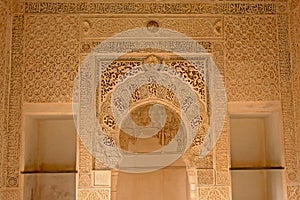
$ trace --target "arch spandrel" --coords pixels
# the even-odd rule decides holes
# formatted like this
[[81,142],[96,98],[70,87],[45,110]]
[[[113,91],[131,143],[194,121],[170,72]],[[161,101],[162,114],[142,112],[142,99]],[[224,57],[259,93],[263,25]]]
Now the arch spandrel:
[[[134,53],[129,54],[113,62],[102,75],[104,79],[100,79],[98,90],[98,119],[101,126],[116,145],[123,148],[130,143],[136,142],[133,136],[125,136],[123,132],[114,120],[111,108],[111,95],[119,79],[127,72],[142,64],[146,64],[153,65],[162,63],[175,70],[190,84],[198,98],[198,105],[200,109],[200,125],[191,145],[183,155],[185,161],[188,167],[197,168],[206,164],[199,158],[199,153],[209,126],[208,98],[207,89],[205,83],[206,80],[205,69],[207,63],[205,57],[194,59],[196,63],[201,66],[201,73],[197,72],[192,63],[176,55],[173,55],[167,52],[160,52],[156,54],[152,52],[143,51],[132,56]],[[171,112],[178,113],[180,114],[180,105],[173,92],[163,86],[155,84],[150,84],[142,86],[132,93],[129,108],[129,115],[131,115],[138,106],[147,106],[154,103],[160,103],[168,106]],[[172,124],[166,124],[167,127],[164,127],[164,134],[168,135],[165,130],[172,129]],[[147,121],[148,115],[144,115],[139,121]],[[155,137],[160,138],[162,133],[160,133]],[[115,73],[117,73],[113,77],[107,76]]]

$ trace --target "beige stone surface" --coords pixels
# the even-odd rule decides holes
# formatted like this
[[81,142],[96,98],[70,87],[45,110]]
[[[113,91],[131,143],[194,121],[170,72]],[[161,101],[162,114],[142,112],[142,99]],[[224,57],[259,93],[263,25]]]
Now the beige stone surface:
[[[74,79],[82,58],[100,41],[120,31],[136,27],[145,27],[150,20],[157,21],[160,26],[180,31],[195,39],[211,53],[224,78],[229,102],[264,102],[274,101],[279,102],[280,118],[282,125],[282,142],[283,146],[281,166],[285,168],[283,176],[283,192],[287,199],[295,200],[300,198],[300,167],[299,163],[300,151],[300,56],[299,33],[300,9],[298,0],[214,0],[200,1],[190,0],[182,2],[178,0],[132,1],[121,2],[114,0],[103,2],[87,0],[54,0],[31,0],[0,0],[0,153],[0,199],[23,200],[24,180],[20,174],[25,150],[22,141],[24,134],[23,125],[23,113],[28,111],[25,103],[41,104],[46,115],[53,109],[61,113],[71,113],[70,109],[52,104],[70,103],[71,99]],[[204,126],[193,143],[193,148],[185,155],[187,165],[197,169],[190,180],[191,193],[192,199],[231,199],[230,152],[230,122],[227,118],[223,132],[213,152],[201,160],[197,157],[206,128]],[[79,140],[75,167],[78,171],[77,198],[86,200],[99,199],[109,200],[110,196],[110,188],[93,188],[93,169],[104,169],[108,167],[96,161]],[[103,121],[111,132],[111,138],[119,138],[119,132],[114,129],[115,125],[113,119],[106,117]],[[188,74],[185,68],[180,66],[189,66],[180,59],[175,62],[168,62],[170,66],[179,66],[181,73]],[[128,65],[132,69],[142,62],[126,60],[118,62],[114,66]],[[199,102],[207,103],[205,89],[194,87],[199,93]],[[208,112],[203,115],[203,124],[208,125]],[[231,111],[235,109],[240,104],[231,104]],[[174,175],[170,174],[172,183],[176,182]],[[268,105],[260,107],[263,111]],[[111,84],[118,79],[111,79]],[[254,107],[248,107],[248,112]],[[30,111],[38,114],[37,110]],[[171,104],[176,106],[176,101]],[[29,158],[35,156],[30,154]]]
[[150,200],[154,199],[161,200],[183,200],[187,199],[188,193],[188,183],[186,171],[185,167],[177,168],[167,168],[153,172],[144,174],[133,174],[119,173],[118,183],[117,190],[117,200],[122,200],[139,199]]

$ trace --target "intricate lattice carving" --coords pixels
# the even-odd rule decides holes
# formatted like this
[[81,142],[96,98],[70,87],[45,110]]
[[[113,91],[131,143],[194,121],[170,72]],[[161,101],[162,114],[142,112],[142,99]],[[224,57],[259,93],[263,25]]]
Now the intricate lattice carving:
[[25,19],[25,51],[24,58],[25,64],[23,93],[25,102],[71,102],[71,98],[73,89],[73,81],[76,75],[78,66],[79,54],[78,42],[79,34],[78,17],[74,15],[69,15],[65,16],[59,15],[28,15]]
[[92,186],[92,173],[79,173],[78,187],[81,188],[91,188]]
[[232,101],[241,100],[275,100],[279,99],[279,70],[277,62],[278,58],[276,19],[275,17],[256,16],[242,17],[232,16],[225,18],[226,56],[226,83],[228,99]]
[[[123,74],[141,65],[142,61],[135,61],[137,62],[121,60],[112,63],[112,64],[104,73],[104,75],[101,80],[101,97],[99,98],[102,102],[100,108],[99,114],[100,123],[103,128],[114,141],[124,149],[128,146],[129,141],[134,140],[133,138],[121,137],[122,141],[119,141],[119,135],[117,126],[112,116],[110,106],[111,102],[110,95],[107,95],[114,87]],[[163,62],[169,67],[175,69],[178,73],[182,74],[183,79],[190,83],[194,89],[198,94],[201,101],[206,102],[206,87],[204,81],[205,70],[207,61],[205,60],[198,60],[197,66],[200,67],[200,73],[195,70],[192,63],[182,60],[174,59],[174,58]],[[145,101],[149,98],[153,100],[153,98],[164,99],[172,105],[178,108],[179,106],[178,102],[173,102],[172,92],[164,91],[164,88],[160,86],[143,86],[133,93],[132,98],[131,106],[141,101]],[[186,153],[191,155],[188,158],[192,157],[193,162],[190,162],[190,165],[200,167],[212,168],[211,156],[200,160],[197,155],[200,153],[200,147],[203,142],[204,135],[205,135],[208,127],[204,127],[200,127],[199,135],[197,135],[193,143],[193,148]],[[203,116],[201,118],[203,124],[208,124],[207,113],[203,112]],[[106,62],[105,61],[96,59],[96,65],[101,66]],[[200,106],[202,111],[206,110],[205,106],[199,101]]]
[[[108,92],[110,92],[118,82],[122,76],[137,66],[139,66],[143,63],[140,61],[133,61],[127,60],[129,61],[120,61],[111,63],[108,68],[103,74],[102,78],[101,79],[101,101],[103,101],[106,97]],[[107,62],[96,59],[96,66],[102,68],[104,68],[103,65],[108,65],[108,63]]]
[[[198,94],[202,102],[207,102],[207,93],[206,89],[207,89],[205,81],[206,77],[205,78],[206,72],[206,68],[207,70],[208,65],[206,60],[199,61],[195,61],[195,63],[191,63],[187,61],[181,60],[172,60],[166,62],[166,65],[173,68],[178,72],[183,75],[184,79],[185,77],[186,82],[188,82]],[[197,70],[195,66],[199,67]]]
[[197,172],[198,181],[198,185],[201,186],[205,185],[207,186],[211,186],[215,184],[215,174],[214,169],[198,169]]
[[0,191],[0,199],[11,200],[15,200],[19,199],[20,195],[20,193],[19,189],[8,189],[6,190]]
[[79,144],[79,171],[83,173],[87,173],[91,172],[92,168],[92,155],[90,153],[85,147],[81,141]]
[[[205,79],[204,75],[206,74],[205,70],[207,66],[207,60],[199,60],[194,62],[196,63],[191,63],[185,60],[173,59],[165,62],[166,65],[174,69],[184,77],[184,80],[190,84],[198,94],[202,102],[206,102],[207,97],[207,93],[206,88]],[[107,93],[112,90],[117,83],[120,78],[126,73],[136,67],[141,65],[143,61],[129,61],[123,60],[125,61],[121,61],[113,62],[109,67],[103,74],[101,81],[101,101],[106,98]],[[95,59],[97,63],[96,65],[100,67],[105,64],[107,65],[107,62]],[[200,68],[199,69],[195,69],[194,65]],[[145,98],[150,97],[147,94]],[[169,94],[164,98],[168,98]]]
[[199,190],[199,195],[201,198],[201,200],[217,200],[215,199],[222,200],[226,200],[230,199],[230,188],[228,187],[200,187]]
[[289,200],[299,200],[300,196],[300,186],[298,185],[294,186],[288,186],[287,191],[287,195]]
[[213,155],[211,154],[209,154],[203,158],[200,159],[199,157],[199,153],[200,147],[198,146],[192,146],[183,157],[189,168],[193,168],[208,169],[212,169],[213,167]]
[[108,188],[105,188],[101,189],[93,189],[83,190],[79,190],[79,195],[78,193],[79,200],[92,200],[96,199],[103,200],[109,200],[110,194],[110,190]]

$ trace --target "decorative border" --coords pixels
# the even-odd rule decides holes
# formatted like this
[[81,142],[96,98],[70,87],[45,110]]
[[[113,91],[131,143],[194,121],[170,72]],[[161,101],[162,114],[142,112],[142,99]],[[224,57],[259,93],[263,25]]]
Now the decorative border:
[[5,148],[6,140],[5,135],[7,131],[8,111],[8,97],[9,91],[10,63],[9,58],[10,60],[10,55],[11,29],[10,22],[11,24],[11,15],[9,12],[9,7],[8,2],[0,1],[1,16],[2,14],[6,15],[5,17],[1,19],[3,25],[2,29],[3,33],[1,34],[3,38],[0,39],[4,40],[2,52],[2,60],[3,58],[0,68],[2,68],[3,67],[0,78],[2,78],[2,81],[1,81],[3,85],[0,86],[0,90],[2,90],[1,94],[5,96],[1,97],[0,103],[1,103],[0,107],[1,111],[0,118],[0,170],[0,189],[4,188],[5,186],[5,170],[4,170],[6,150]]
[[281,83],[280,81],[281,91],[281,96],[282,114],[284,137],[284,146],[285,156],[287,175],[287,184],[297,182],[297,158],[296,151],[294,125],[293,110],[293,104],[291,84],[291,66],[290,53],[289,30],[289,18],[287,14],[282,14],[277,16],[278,24],[278,36],[279,58],[280,75]]
[[[101,42],[102,41],[92,40],[84,40],[82,39],[80,43],[80,53],[82,54],[86,54],[90,52],[91,52],[92,49],[97,52],[97,48],[96,48]],[[213,46],[215,43],[211,41],[203,40],[198,40],[197,42],[204,48],[202,53],[212,53],[213,51]],[[184,46],[182,51],[182,53],[184,49],[187,51],[194,52],[196,51],[194,46],[188,45],[190,43],[186,41],[179,41],[177,42],[182,42],[182,46]],[[106,53],[118,52],[122,52],[122,50],[119,46],[115,46],[111,45],[111,49],[108,49]],[[162,41],[166,46],[170,46],[172,45],[172,41],[171,41],[166,40]],[[124,46],[126,47],[132,45],[132,43],[130,42],[124,42]],[[144,42],[143,40],[140,45],[142,46]],[[134,48],[138,49],[139,47],[137,46]],[[100,53],[99,50],[98,53]]]
[[46,13],[50,14],[65,13],[77,13],[100,14],[277,14],[277,3],[105,3],[83,2],[69,3],[47,2],[24,2],[24,13]]
[[8,123],[6,139],[6,148],[7,152],[6,161],[6,187],[19,187],[19,166],[20,144],[21,125],[22,105],[22,70],[23,48],[23,39],[24,19],[24,15],[14,15],[12,21],[12,35],[11,64],[10,86],[9,103],[8,110],[9,108],[8,119]]

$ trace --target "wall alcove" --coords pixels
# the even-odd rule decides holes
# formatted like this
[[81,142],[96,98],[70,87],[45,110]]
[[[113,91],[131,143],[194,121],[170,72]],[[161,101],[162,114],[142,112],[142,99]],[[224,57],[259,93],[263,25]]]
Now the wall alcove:
[[279,200],[284,199],[283,179],[284,169],[283,155],[282,151],[283,147],[282,134],[282,124],[280,116],[280,105],[278,102],[242,103],[236,102],[229,105],[230,123],[231,171],[232,191],[232,199],[237,200],[241,199],[246,200],[250,200],[254,199],[261,200]]
[[23,190],[23,200],[39,199],[50,200],[55,199],[68,200],[72,200],[76,199],[77,159],[77,136],[75,127],[73,117],[69,112],[64,112],[65,105],[57,105],[53,106],[40,104],[33,104],[29,105],[25,105],[25,111],[23,117],[23,152],[22,165],[21,169]]
[[162,169],[153,172],[145,173],[140,173],[136,174],[132,173],[120,172],[118,173],[117,184],[116,197],[111,199],[118,200],[130,200],[134,199],[153,200],[153,199],[160,200],[188,200],[190,195],[189,190],[189,184],[188,180],[187,171],[184,161],[180,158],[175,162],[171,165]]

